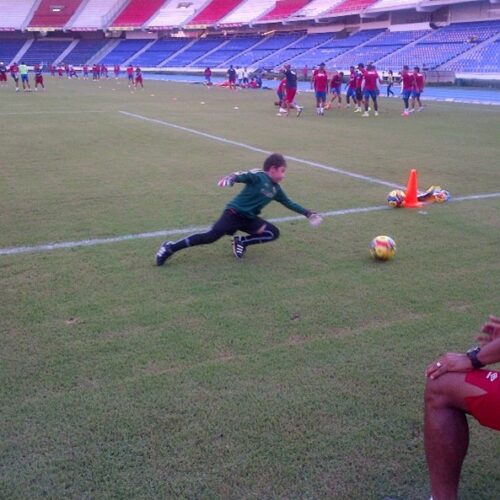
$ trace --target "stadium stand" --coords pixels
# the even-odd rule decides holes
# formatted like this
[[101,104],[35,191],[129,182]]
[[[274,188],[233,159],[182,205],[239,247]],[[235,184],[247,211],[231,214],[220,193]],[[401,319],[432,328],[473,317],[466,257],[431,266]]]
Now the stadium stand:
[[102,40],[89,40],[81,39],[77,44],[69,53],[64,56],[64,62],[73,65],[82,65],[90,61],[90,60],[110,41],[106,39]]
[[[314,59],[308,61],[308,64],[318,64],[318,60],[327,63],[327,67],[340,67],[334,62],[339,55],[351,50],[359,45],[363,44],[372,38],[384,32],[381,28],[380,30],[365,30],[359,31],[345,38],[339,38],[333,39],[318,48]],[[361,61],[350,61],[348,65],[355,64]],[[311,56],[314,54],[309,54],[307,55]]]
[[254,19],[256,19],[270,10],[275,4],[275,0],[246,0],[218,22],[218,27],[233,27],[245,25],[250,25]]
[[307,4],[311,2],[311,0],[282,0],[276,2],[275,7],[265,14],[256,20],[255,19],[255,24],[262,23],[276,22],[283,21],[289,17],[294,13],[303,8]]
[[16,55],[19,52],[26,42],[26,39],[10,39],[4,40],[0,43],[0,60],[6,64],[12,63]]
[[184,38],[172,38],[168,39],[162,39],[157,41],[145,51],[130,61],[135,65],[138,65],[142,67],[150,67],[161,66],[161,63],[183,48],[188,44],[192,42],[192,39]]
[[133,28],[142,27],[160,8],[164,3],[165,0],[150,0],[146,1],[142,0],[130,0],[123,10],[121,11],[111,24],[111,28],[117,29],[125,27],[128,28]]
[[416,31],[394,32],[386,31],[364,43],[360,43],[344,54],[335,58],[332,62],[331,66],[338,69],[348,67],[359,62],[377,61],[382,58],[419,39],[429,33],[429,30],[414,30]]
[[128,0],[89,0],[83,9],[78,13],[77,13],[75,18],[70,21],[66,27],[75,31],[86,31],[102,29],[108,26],[112,16],[115,17]]
[[247,37],[241,37],[229,39],[227,43],[222,44],[219,48],[203,58],[197,61],[197,66],[204,67],[210,67],[214,68],[220,66],[227,65],[232,58],[234,58],[262,40],[262,37],[256,36],[249,36]]
[[500,21],[484,21],[473,23],[456,23],[431,31],[430,34],[420,39],[415,43],[407,45],[401,49],[377,62],[377,66],[382,69],[399,68],[406,64],[410,66],[418,65],[422,68],[433,70],[474,47],[474,43],[480,43],[494,36],[500,32]]
[[63,28],[75,13],[82,2],[82,0],[57,0],[57,3],[53,0],[42,0],[35,12],[28,26],[30,28]]
[[[331,33],[318,33],[316,34],[312,34],[306,35],[290,45],[266,58],[262,63],[267,67],[273,67],[282,66],[285,62],[289,62],[295,66],[296,66],[295,59],[301,54],[303,54],[312,49],[324,43],[333,37]],[[308,62],[301,65],[303,66],[306,64],[309,66]],[[316,64],[322,61],[315,61]]]
[[124,39],[126,40],[121,40],[119,44],[106,54],[100,62],[106,65],[122,64],[129,59],[136,53],[143,48],[149,43],[153,40],[135,39]]
[[188,27],[203,27],[215,25],[220,20],[234,9],[240,4],[242,3],[242,0],[212,0],[209,4],[192,18],[187,24]]
[[58,41],[54,41],[43,39],[39,40],[35,40],[24,54],[23,54],[21,59],[28,65],[33,65],[37,63],[42,63],[45,65],[54,63],[59,56],[68,48],[72,40]]
[[303,37],[306,33],[295,33],[291,34],[277,34],[266,38],[261,42],[257,44],[244,53],[239,55],[233,59],[229,61],[231,64],[241,66],[251,66],[257,64],[261,67],[271,68],[271,66],[266,65],[262,65],[262,61],[267,57],[295,42],[299,39]]
[[294,67],[298,68],[306,66],[311,67],[315,66],[322,62],[329,60],[347,49],[343,47],[338,47],[335,45],[337,42],[336,34],[332,33],[326,33],[322,35],[328,35],[324,41],[288,61]]
[[500,34],[494,37],[496,38],[492,42],[483,44],[468,51],[464,54],[440,66],[438,70],[453,71],[460,73],[500,73]]
[[0,31],[9,31],[22,30],[33,7],[33,0],[18,0],[15,4],[10,0],[0,0]]
[[156,30],[180,27],[184,26],[203,6],[207,0],[193,0],[187,1],[171,0],[164,4],[158,11],[149,21],[146,26],[150,29]]
[[190,65],[216,48],[226,41],[226,39],[221,37],[213,37],[209,38],[199,39],[185,50],[175,55],[167,61],[166,65],[174,67],[184,67]]

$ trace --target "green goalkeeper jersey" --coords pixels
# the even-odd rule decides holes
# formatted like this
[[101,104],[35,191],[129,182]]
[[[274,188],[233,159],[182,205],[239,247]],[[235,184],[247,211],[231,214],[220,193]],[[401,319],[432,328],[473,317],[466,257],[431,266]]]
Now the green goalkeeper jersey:
[[307,215],[309,211],[297,203],[289,199],[279,184],[272,181],[266,172],[262,170],[255,170],[238,174],[237,172],[235,182],[245,184],[245,186],[239,194],[227,204],[226,208],[230,208],[247,217],[252,218],[257,217],[265,206],[274,200],[280,203],[289,209],[303,215]]

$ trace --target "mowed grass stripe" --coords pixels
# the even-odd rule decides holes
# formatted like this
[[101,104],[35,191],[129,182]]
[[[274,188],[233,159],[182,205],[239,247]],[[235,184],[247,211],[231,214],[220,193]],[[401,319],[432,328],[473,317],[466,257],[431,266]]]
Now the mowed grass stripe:
[[[125,111],[119,111],[124,115],[148,122],[170,127],[213,140],[221,142],[268,155],[273,151],[267,151],[260,148],[207,133],[161,120],[148,117]],[[328,165],[288,155],[284,155],[287,159],[313,167],[325,170],[368,182],[374,184],[384,185],[393,188],[400,188],[404,186],[373,177],[355,173]]]

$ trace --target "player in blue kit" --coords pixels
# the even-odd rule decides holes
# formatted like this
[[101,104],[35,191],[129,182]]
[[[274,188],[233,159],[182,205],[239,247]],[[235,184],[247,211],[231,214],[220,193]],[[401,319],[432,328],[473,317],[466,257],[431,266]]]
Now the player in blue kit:
[[218,185],[222,187],[232,186],[236,183],[242,183],[246,185],[241,192],[227,204],[222,214],[209,231],[202,233],[198,233],[174,242],[168,241],[163,242],[156,254],[156,266],[162,266],[168,258],[178,251],[189,247],[213,243],[225,235],[233,235],[238,231],[246,232],[248,236],[234,236],[232,242],[234,255],[239,259],[243,257],[248,246],[261,243],[266,243],[276,240],[280,233],[278,228],[269,222],[259,217],[261,210],[274,199],[289,209],[307,217],[312,225],[318,225],[322,220],[318,214],[309,210],[289,199],[279,184],[284,179],[287,166],[285,158],[281,154],[273,153],[264,162],[263,169],[244,172],[236,172],[228,175],[219,180]]

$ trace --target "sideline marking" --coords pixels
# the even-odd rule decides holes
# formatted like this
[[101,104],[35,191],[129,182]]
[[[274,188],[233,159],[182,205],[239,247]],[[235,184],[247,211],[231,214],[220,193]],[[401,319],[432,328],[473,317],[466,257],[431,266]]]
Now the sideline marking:
[[[221,137],[161,120],[147,117],[125,111],[120,110],[119,113],[136,119],[169,127],[213,140],[221,142],[260,153],[268,155],[273,152],[267,151],[260,148]],[[286,159],[317,168],[340,174],[346,176],[366,181],[373,184],[377,184],[387,186],[391,188],[406,188],[404,186],[368,176],[347,171],[342,169],[303,159],[287,155],[284,155]]]
[[108,112],[111,113],[111,111],[101,110],[76,110],[72,111],[39,111],[17,112],[0,112],[0,116],[5,116],[10,115],[8,116],[25,115],[30,115],[43,114],[41,115],[50,114],[69,114],[92,113],[104,113]]
[[[196,233],[209,230],[209,226],[204,227],[193,227],[132,234],[113,237],[92,239],[45,244],[33,246],[25,246],[0,248],[0,255],[16,255],[28,253],[38,253],[60,249],[65,249],[100,245],[140,239],[147,239],[159,237],[165,237]],[[332,217],[344,215],[364,213],[386,210],[393,210],[390,206],[384,205],[382,206],[362,207],[349,209],[345,209],[325,212],[321,212],[322,217]],[[488,199],[500,197],[500,192],[490,193],[457,197],[451,199],[448,203],[464,201]],[[300,220],[305,217],[301,215],[269,219],[270,222],[276,223]]]

